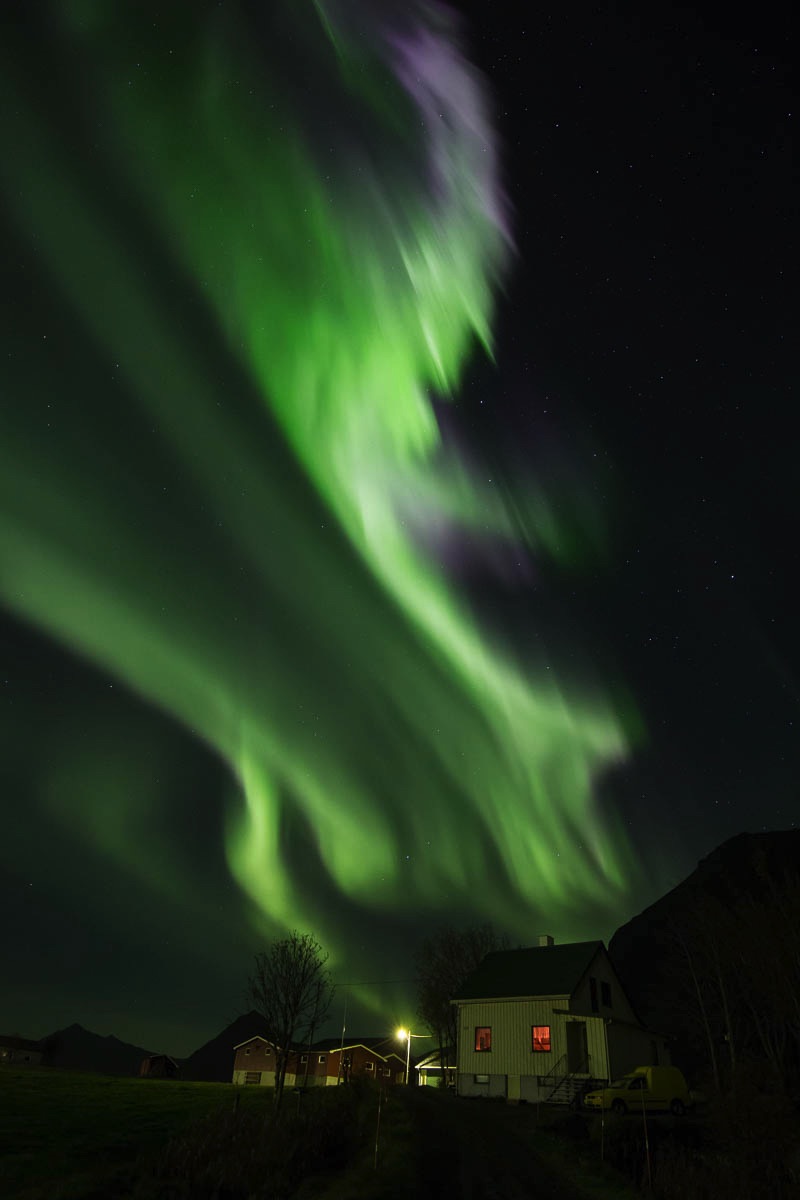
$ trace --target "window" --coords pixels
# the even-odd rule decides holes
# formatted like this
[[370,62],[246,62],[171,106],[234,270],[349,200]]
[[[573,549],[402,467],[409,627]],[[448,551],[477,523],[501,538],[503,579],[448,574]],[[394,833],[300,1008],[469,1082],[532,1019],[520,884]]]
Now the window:
[[491,1051],[492,1032],[491,1027],[475,1027],[475,1040],[474,1047],[476,1052],[482,1052]]
[[368,1071],[374,1071],[374,1063],[370,1061],[368,1061],[365,1065],[365,1070]]
[[489,1081],[489,1074],[474,1074],[474,1080],[475,1084],[484,1084],[488,1085]]
[[638,1076],[632,1080],[632,1081],[629,1085],[629,1090],[647,1090],[646,1084],[646,1080],[644,1076]]
[[320,1054],[318,1058],[318,1063],[321,1064],[325,1064],[326,1062],[326,1055],[322,1054]]
[[590,977],[590,993],[591,1011],[596,1014],[599,1010],[597,982],[595,977]]
[[603,1006],[608,1008],[612,1007],[611,990],[611,985],[604,981],[601,984],[601,997]]
[[383,1067],[382,1073],[384,1077],[390,1077],[391,1075],[391,1070],[389,1067],[385,1067],[384,1069]]
[[245,1050],[245,1055],[248,1056],[251,1054],[251,1048],[249,1047],[248,1046]]
[[265,1056],[270,1056],[272,1052],[271,1048],[270,1047],[266,1047],[265,1046],[264,1051]]
[[532,1026],[532,1050],[535,1052],[551,1052],[551,1026]]
[[308,1059],[308,1055],[303,1053],[300,1057],[300,1061],[302,1065],[303,1064],[307,1063]]
[[261,1081],[261,1072],[255,1071],[249,1071],[245,1073],[245,1085],[260,1085]]

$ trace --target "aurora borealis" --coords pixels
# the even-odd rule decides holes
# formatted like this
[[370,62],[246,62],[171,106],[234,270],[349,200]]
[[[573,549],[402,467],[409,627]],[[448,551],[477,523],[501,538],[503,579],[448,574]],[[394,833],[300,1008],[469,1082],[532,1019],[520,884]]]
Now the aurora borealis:
[[[490,476],[464,395],[476,369],[489,381],[504,369],[494,333],[514,274],[534,269],[518,258],[512,154],[495,131],[490,83],[470,62],[457,16],[435,3],[331,1],[161,7],[76,0],[48,5],[46,20],[20,11],[3,49],[2,197],[10,274],[0,482],[0,591],[16,644],[59,657],[67,684],[45,702],[21,688],[4,743],[11,778],[25,778],[30,813],[88,874],[101,861],[107,902],[142,954],[190,956],[195,969],[232,977],[257,939],[295,927],[315,932],[341,979],[399,981],[355,989],[377,1024],[404,1003],[403,971],[392,964],[413,946],[413,931],[447,919],[491,920],[520,940],[546,926],[561,936],[603,936],[646,891],[647,865],[636,851],[627,806],[603,788],[649,741],[627,673],[580,651],[585,633],[553,619],[560,588],[598,568],[605,501],[553,466],[542,472],[509,460]],[[550,609],[540,618],[534,600],[512,630],[489,565],[513,561],[515,578],[551,582]],[[60,857],[35,887],[76,914],[89,903]],[[32,870],[12,852],[4,866],[26,887]],[[158,1025],[153,1011],[139,1012],[146,1031]],[[102,1011],[127,1014],[118,998]]]

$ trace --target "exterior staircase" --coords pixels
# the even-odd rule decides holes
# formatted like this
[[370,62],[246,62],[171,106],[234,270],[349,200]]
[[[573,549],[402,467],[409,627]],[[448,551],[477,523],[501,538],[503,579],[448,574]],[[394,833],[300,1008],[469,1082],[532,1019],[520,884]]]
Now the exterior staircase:
[[567,1065],[567,1055],[562,1055],[553,1068],[546,1076],[539,1077],[540,1102],[553,1105],[572,1106],[579,1106],[584,1095],[593,1090],[606,1086],[608,1081],[604,1078],[593,1077],[589,1055],[578,1069],[570,1071]]
[[584,1095],[591,1091],[607,1086],[607,1080],[576,1073],[565,1076],[557,1081],[553,1089],[543,1102],[553,1105],[581,1106]]

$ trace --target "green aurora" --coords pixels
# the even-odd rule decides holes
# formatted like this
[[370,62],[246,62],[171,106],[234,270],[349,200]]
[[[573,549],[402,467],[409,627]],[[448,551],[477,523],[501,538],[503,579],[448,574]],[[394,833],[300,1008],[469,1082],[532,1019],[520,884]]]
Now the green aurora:
[[[453,397],[476,343],[490,349],[493,297],[511,252],[481,84],[437,9],[408,5],[396,40],[354,28],[336,5],[276,6],[275,27],[291,26],[296,61],[313,63],[314,89],[290,85],[296,64],[227,13],[155,27],[139,5],[56,5],[59,50],[37,47],[45,70],[83,82],[58,113],[43,104],[25,66],[24,30],[3,52],[2,184],[6,209],[45,297],[38,353],[19,347],[4,363],[3,394],[11,399],[0,450],[0,594],[7,608],[113,676],[204,741],[229,768],[232,782],[224,829],[227,860],[260,930],[311,929],[343,965],[361,915],[472,912],[524,937],[544,925],[562,934],[598,934],[586,914],[621,910],[636,869],[623,834],[595,804],[593,784],[628,751],[621,717],[595,690],[567,695],[545,667],[514,662],[463,599],[407,517],[513,538],[523,526],[532,553],[556,552],[561,540],[551,507],[530,488],[505,504],[458,469],[440,433],[431,397]],[[143,866],[149,807],[169,801],[112,785],[107,747],[81,750],[80,768],[95,785],[63,788],[63,770],[42,771],[42,803],[170,904],[178,884]],[[44,397],[67,389],[91,416],[63,422],[58,437],[45,437],[30,415]],[[311,854],[318,887],[296,860]]]

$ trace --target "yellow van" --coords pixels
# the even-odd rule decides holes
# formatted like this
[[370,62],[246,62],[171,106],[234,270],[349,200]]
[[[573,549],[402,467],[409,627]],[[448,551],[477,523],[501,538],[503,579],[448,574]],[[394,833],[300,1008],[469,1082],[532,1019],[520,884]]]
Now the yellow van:
[[675,1115],[682,1115],[691,1104],[691,1096],[685,1080],[680,1070],[674,1067],[658,1066],[642,1066],[603,1089],[588,1093],[584,1098],[585,1106],[592,1109],[608,1109],[619,1114],[634,1111],[668,1110]]

